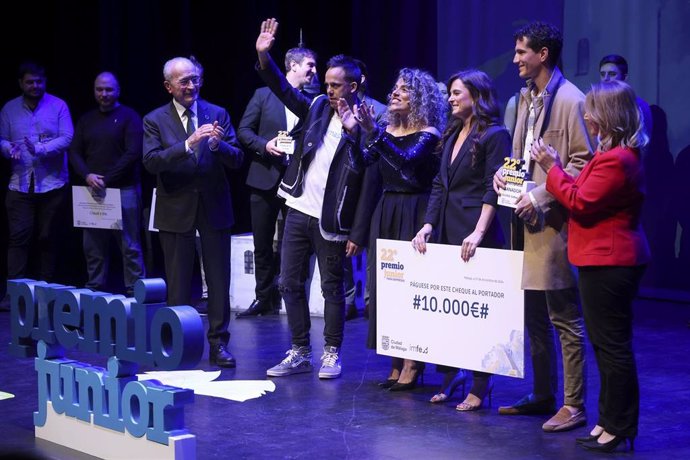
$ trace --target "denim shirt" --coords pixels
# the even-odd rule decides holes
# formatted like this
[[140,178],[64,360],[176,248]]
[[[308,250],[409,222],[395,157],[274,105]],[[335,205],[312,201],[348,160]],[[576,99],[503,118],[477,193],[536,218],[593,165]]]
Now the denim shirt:
[[[7,102],[0,113],[0,147],[4,158],[10,158],[11,143],[21,143],[21,156],[18,160],[10,159],[12,172],[9,184],[9,190],[28,193],[32,172],[34,177],[34,192],[43,193],[62,187],[68,183],[67,157],[66,153],[73,136],[73,125],[67,104],[63,100],[46,93],[33,111],[24,103],[23,95]],[[26,137],[36,146],[36,154],[32,156],[23,144]]]

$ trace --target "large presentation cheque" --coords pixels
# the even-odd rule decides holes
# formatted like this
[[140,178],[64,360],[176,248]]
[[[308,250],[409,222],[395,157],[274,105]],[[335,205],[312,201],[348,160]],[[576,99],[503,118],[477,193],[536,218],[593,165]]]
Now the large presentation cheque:
[[376,259],[377,305],[377,353],[397,357],[520,378],[524,378],[524,297],[521,287],[523,252],[517,251],[478,248],[474,257],[467,264],[460,259],[461,246],[427,244],[427,252],[423,255],[416,252],[409,241],[378,239]]
[[89,187],[83,186],[72,186],[73,210],[73,225],[74,227],[122,230],[122,214],[120,190],[116,188],[106,188],[104,195],[93,195]]

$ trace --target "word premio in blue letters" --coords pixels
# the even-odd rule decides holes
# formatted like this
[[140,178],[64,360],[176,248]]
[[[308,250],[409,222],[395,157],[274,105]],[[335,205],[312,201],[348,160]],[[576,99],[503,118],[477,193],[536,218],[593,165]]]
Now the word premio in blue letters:
[[[38,377],[39,410],[34,413],[34,425],[45,425],[47,401],[51,402],[54,411],[116,431],[127,432],[136,437],[146,436],[151,441],[167,445],[169,436],[185,433],[182,406],[193,402],[194,393],[190,390],[167,386],[154,381],[139,382],[135,377],[139,364],[169,370],[194,368],[203,354],[204,334],[203,324],[196,310],[189,306],[166,306],[165,301],[165,282],[160,279],[137,280],[133,298],[27,279],[9,280],[11,336],[10,353],[20,357],[36,356],[35,367]],[[63,358],[67,348],[109,357],[106,369]]]

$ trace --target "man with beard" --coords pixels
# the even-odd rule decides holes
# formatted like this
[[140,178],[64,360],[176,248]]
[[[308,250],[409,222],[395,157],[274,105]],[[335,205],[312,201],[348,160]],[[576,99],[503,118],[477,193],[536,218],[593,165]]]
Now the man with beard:
[[6,200],[9,229],[8,260],[8,279],[26,278],[29,274],[29,253],[33,235],[37,235],[39,269],[34,276],[45,281],[54,281],[63,225],[60,219],[68,192],[68,173],[66,152],[73,135],[73,125],[67,104],[62,100],[46,92],[46,71],[39,63],[28,61],[19,66],[18,77],[22,95],[7,102],[0,113],[0,146],[3,156],[11,161],[11,175]]

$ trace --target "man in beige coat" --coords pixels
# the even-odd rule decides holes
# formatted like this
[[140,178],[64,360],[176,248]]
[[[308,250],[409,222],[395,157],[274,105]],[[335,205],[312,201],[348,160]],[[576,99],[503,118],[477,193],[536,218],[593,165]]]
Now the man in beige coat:
[[[554,327],[558,332],[563,359],[564,406],[541,427],[547,432],[566,431],[585,424],[584,327],[577,296],[575,275],[567,258],[567,213],[545,189],[546,174],[540,169],[529,163],[529,150],[533,140],[541,138],[556,149],[567,172],[576,176],[591,157],[592,143],[587,133],[583,115],[584,94],[565,78],[556,65],[562,48],[562,34],[552,25],[536,22],[522,28],[513,35],[516,41],[514,63],[518,65],[520,77],[527,81],[527,87],[521,90],[517,112],[517,119],[513,140],[513,157],[527,160],[527,167],[537,188],[519,197],[515,213],[524,227],[524,258],[522,287],[525,291],[525,320],[529,336],[534,376],[533,392],[512,405],[499,408],[499,413],[506,415],[539,414],[553,414],[556,410],[557,375]],[[499,191],[506,186],[499,169],[494,179],[494,187]]]

